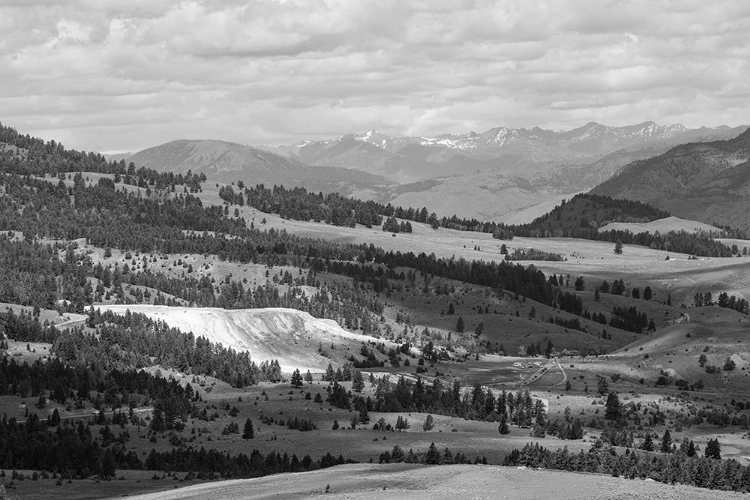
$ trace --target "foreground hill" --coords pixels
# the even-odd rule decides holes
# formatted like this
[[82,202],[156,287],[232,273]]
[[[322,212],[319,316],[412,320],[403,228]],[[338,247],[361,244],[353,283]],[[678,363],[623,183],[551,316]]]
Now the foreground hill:
[[593,189],[590,193],[640,201],[668,211],[674,215],[684,218],[737,227],[744,230],[750,230],[750,219],[746,216],[750,203],[750,136],[750,131],[746,131],[731,140],[687,144],[673,148],[665,154],[646,160],[633,163],[616,176]]
[[[346,362],[346,356],[358,351],[362,342],[377,341],[373,337],[352,333],[341,328],[335,321],[315,318],[307,313],[293,309],[277,308],[229,310],[217,308],[189,308],[143,305],[101,305],[101,309],[123,314],[127,311],[144,314],[152,319],[166,322],[170,326],[208,339],[238,351],[248,351],[255,362],[278,360],[282,371],[289,373],[298,368],[302,371],[324,372],[329,363],[339,364]],[[324,357],[319,351],[319,346],[324,346],[328,357]],[[349,346],[330,350],[333,343],[339,346],[343,344]]]
[[162,172],[186,173],[190,169],[194,174],[205,173],[210,180],[229,183],[240,180],[251,185],[259,183],[293,185],[305,186],[314,191],[337,192],[349,193],[354,190],[370,188],[374,186],[389,184],[383,178],[361,171],[332,167],[309,167],[295,160],[266,151],[238,144],[212,140],[177,140],[141,151],[128,158],[128,162],[132,162],[138,167],[144,166]]
[[141,500],[204,499],[254,499],[277,498],[296,499],[318,497],[341,499],[449,499],[464,498],[485,499],[512,498],[517,500],[546,498],[565,499],[645,499],[676,500],[742,498],[742,494],[714,491],[680,485],[674,486],[641,479],[631,480],[606,476],[509,467],[468,465],[427,466],[408,464],[376,465],[372,464],[341,465],[327,470],[295,474],[286,474],[254,479],[216,482],[134,497]]

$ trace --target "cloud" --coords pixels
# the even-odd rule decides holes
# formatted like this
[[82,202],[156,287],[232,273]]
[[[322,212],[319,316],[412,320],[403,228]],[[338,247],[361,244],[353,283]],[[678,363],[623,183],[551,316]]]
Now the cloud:
[[750,46],[745,42],[750,16],[750,4],[728,0],[712,2],[629,1],[591,2],[580,0],[549,2],[466,0],[353,2],[344,0],[171,1],[167,0],[5,0],[0,7],[0,107],[4,124],[85,150],[137,150],[176,138],[217,138],[252,144],[281,144],[375,128],[387,134],[428,134],[487,130],[493,126],[571,128],[592,120],[617,125],[653,120],[662,123],[682,122],[689,126],[747,123]]

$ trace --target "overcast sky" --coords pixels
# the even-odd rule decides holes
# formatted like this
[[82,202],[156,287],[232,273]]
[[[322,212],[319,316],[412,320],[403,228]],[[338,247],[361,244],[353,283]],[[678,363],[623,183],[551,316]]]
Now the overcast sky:
[[103,151],[135,151],[179,138],[220,139],[255,145],[278,145],[374,129],[392,135],[481,132],[496,126],[570,129],[592,121],[616,126],[652,120],[662,124],[681,123],[689,127],[750,124],[750,2],[734,0],[690,1],[456,1],[190,0],[0,0],[0,121],[25,133],[58,140],[70,148]]

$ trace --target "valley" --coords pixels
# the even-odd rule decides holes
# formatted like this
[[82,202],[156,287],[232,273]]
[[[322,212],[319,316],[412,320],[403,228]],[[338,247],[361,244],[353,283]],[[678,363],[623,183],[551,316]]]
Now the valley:
[[[458,494],[477,495],[476,480],[501,488],[530,474],[559,484],[561,498],[573,498],[577,481],[568,471],[584,471],[592,493],[615,490],[618,495],[729,498],[750,488],[750,402],[747,397],[750,369],[750,259],[744,234],[677,217],[650,207],[583,195],[559,202],[529,224],[513,225],[431,216],[432,212],[381,206],[347,198],[292,190],[248,188],[233,170],[225,180],[184,171],[167,173],[67,151],[19,136],[12,140],[31,160],[3,156],[0,180],[0,345],[1,481],[10,497],[35,498],[146,494],[150,497],[235,495],[233,480],[252,481],[257,499],[277,495],[282,480],[289,496],[319,494],[367,497],[388,492],[419,499],[435,492],[435,474],[449,474]],[[541,492],[523,478],[516,494],[532,498]],[[550,369],[524,384],[548,362]]]

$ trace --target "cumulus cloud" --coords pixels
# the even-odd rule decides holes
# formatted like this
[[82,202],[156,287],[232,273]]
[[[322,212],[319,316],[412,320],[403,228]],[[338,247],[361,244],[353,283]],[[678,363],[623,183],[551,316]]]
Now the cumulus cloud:
[[711,2],[631,1],[592,2],[581,0],[551,2],[460,0],[354,2],[346,0],[227,0],[220,2],[193,0],[5,0],[0,6],[0,107],[4,124],[85,150],[137,150],[177,138],[218,138],[250,144],[281,144],[371,129],[394,135],[478,132],[495,126],[571,128],[592,120],[616,126],[648,120],[692,126],[740,125],[750,116],[749,44],[745,43],[750,20],[750,4],[728,0]]

